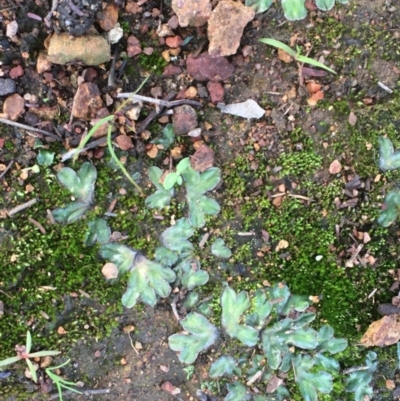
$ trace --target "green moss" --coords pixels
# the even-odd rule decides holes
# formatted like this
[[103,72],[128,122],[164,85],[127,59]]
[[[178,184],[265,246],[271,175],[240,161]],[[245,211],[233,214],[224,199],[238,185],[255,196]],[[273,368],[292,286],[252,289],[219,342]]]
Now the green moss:
[[156,74],[157,75],[161,75],[163,71],[164,68],[168,63],[161,55],[158,51],[154,51],[151,55],[147,55],[142,53],[138,55],[138,60],[139,64],[144,70],[149,71]]

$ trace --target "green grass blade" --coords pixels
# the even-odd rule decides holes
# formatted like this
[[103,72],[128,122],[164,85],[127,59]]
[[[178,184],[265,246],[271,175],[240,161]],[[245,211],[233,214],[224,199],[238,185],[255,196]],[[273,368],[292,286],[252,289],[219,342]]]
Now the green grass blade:
[[37,382],[37,376],[36,371],[32,363],[29,359],[26,359],[26,362],[28,366],[28,368],[31,374],[32,378],[32,379],[36,384]]
[[79,154],[94,134],[101,126],[107,123],[108,123],[114,119],[114,115],[110,115],[105,117],[100,120],[93,126],[85,137],[80,141],[79,145],[76,149],[75,153],[73,157],[73,163],[75,162],[79,155]]
[[0,362],[0,367],[6,366],[12,364],[21,360],[21,357],[17,356],[13,356],[15,357],[12,357],[5,359],[1,361]]
[[28,329],[26,337],[26,348],[25,352],[28,354],[29,354],[31,349],[32,343],[32,339],[30,331]]
[[270,45],[279,49],[283,50],[290,55],[295,59],[298,59],[297,54],[294,50],[282,42],[279,41],[274,39],[268,38],[263,38],[258,40],[261,42]]
[[332,69],[328,67],[322,63],[318,61],[308,57],[301,55],[297,55],[297,61],[302,62],[300,63],[305,63],[318,67],[322,68],[332,73],[336,74],[336,72]]
[[32,358],[40,357],[51,356],[59,355],[62,352],[58,351],[38,351],[40,352],[31,353],[28,355]]
[[110,153],[113,159],[124,174],[128,179],[135,187],[139,192],[141,194],[143,194],[143,192],[139,185],[134,181],[116,155],[114,151],[113,146],[111,140],[111,126],[109,126],[108,129],[107,142]]

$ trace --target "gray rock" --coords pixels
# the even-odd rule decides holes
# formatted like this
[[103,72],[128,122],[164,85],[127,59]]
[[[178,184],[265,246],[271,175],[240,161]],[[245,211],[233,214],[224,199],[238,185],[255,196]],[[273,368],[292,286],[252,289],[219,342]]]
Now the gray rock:
[[7,78],[6,79],[0,78],[0,96],[4,96],[15,92],[16,90],[16,84],[14,80]]
[[197,127],[197,117],[196,112],[191,106],[187,105],[183,105],[181,106],[175,107],[173,116],[172,120],[174,131],[176,135],[185,135],[190,131]]

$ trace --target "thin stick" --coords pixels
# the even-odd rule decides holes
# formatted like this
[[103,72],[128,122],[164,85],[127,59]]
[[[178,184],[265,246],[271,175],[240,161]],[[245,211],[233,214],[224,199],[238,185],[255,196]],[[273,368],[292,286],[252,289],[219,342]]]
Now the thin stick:
[[130,342],[131,346],[137,354],[138,356],[139,354],[139,352],[138,351],[133,344],[133,342],[132,337],[131,337],[129,332],[127,333],[130,340]]
[[37,128],[31,127],[27,125],[19,123],[9,120],[2,118],[0,118],[0,123],[2,123],[26,130],[40,133],[47,136],[51,137],[56,140],[61,141],[62,139],[55,135],[47,131],[42,130]]
[[359,244],[355,252],[352,256],[346,263],[346,267],[353,267],[353,264],[357,257],[361,251],[363,247],[363,244]]
[[17,206],[6,213],[10,216],[8,217],[12,217],[15,214],[33,205],[37,202],[37,199],[35,198],[21,205]]
[[41,232],[42,234],[46,234],[46,231],[42,225],[37,221],[30,217],[28,217],[28,221],[35,225]]
[[52,16],[54,11],[57,9],[58,5],[58,0],[52,0],[52,6],[50,12],[46,15],[45,20],[51,21],[50,20]]
[[11,299],[13,299],[13,297],[9,295],[5,292],[2,290],[0,290],[1,294],[2,293]]
[[116,63],[119,53],[119,49],[118,44],[117,44],[115,49],[108,77],[108,83],[107,83],[109,87],[114,87],[115,85],[115,77]]
[[[80,394],[87,395],[98,395],[111,393],[109,392],[112,390],[108,389],[96,389],[92,390],[88,390],[80,391]],[[63,395],[68,395],[76,393],[68,389],[68,391],[63,392]],[[50,398],[50,400],[57,399],[59,398],[59,394],[58,393],[53,395]]]
[[3,177],[11,167],[13,165],[14,161],[13,159],[7,166],[5,170],[0,174],[0,179],[3,178]]
[[135,94],[131,93],[118,93],[116,98],[129,98],[136,103],[140,101],[148,102],[151,103],[168,108],[169,108],[184,104],[188,104],[196,106],[201,106],[201,102],[195,101],[188,99],[184,99],[172,101],[168,101]]
[[[164,108],[164,107],[161,106],[159,110],[154,110],[141,122],[137,125],[136,130],[138,134],[142,133],[153,120],[161,113]],[[176,94],[176,92],[172,91],[166,96],[165,100],[169,100],[173,98]]]
[[180,319],[177,309],[177,302],[179,298],[179,293],[178,296],[177,294],[171,304],[171,307],[174,315],[178,321],[179,323]]
[[[75,148],[62,155],[61,160],[61,162],[64,162],[69,159],[75,155],[75,153],[81,153],[96,147],[102,144],[107,141],[107,137],[105,136],[94,141],[89,143],[87,146],[82,149],[81,148],[78,152],[78,148]],[[113,138],[116,136],[114,135],[111,137]]]

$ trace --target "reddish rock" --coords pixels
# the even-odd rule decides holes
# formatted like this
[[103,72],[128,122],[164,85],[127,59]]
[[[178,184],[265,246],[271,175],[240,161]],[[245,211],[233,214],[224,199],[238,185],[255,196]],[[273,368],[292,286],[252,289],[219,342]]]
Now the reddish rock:
[[128,43],[127,47],[127,51],[128,57],[133,57],[142,52],[142,50],[140,42],[135,36],[131,35],[132,36],[129,36],[127,41]]
[[97,76],[97,72],[94,68],[90,67],[83,71],[83,73],[82,76],[86,82],[93,82],[94,80]]
[[79,85],[79,86],[73,101],[72,112],[73,117],[78,118],[85,119],[89,120],[96,115],[96,113],[99,109],[103,107],[103,103],[101,98],[99,90],[96,84],[90,82],[86,82]]
[[119,9],[117,5],[112,3],[111,3],[107,5],[105,9],[97,13],[97,20],[102,29],[106,31],[109,31],[114,28],[116,24],[118,21],[118,13]]
[[45,81],[50,83],[51,82],[52,82],[54,78],[52,73],[50,72],[44,72],[43,75],[43,77]]
[[57,114],[59,114],[59,106],[43,106],[45,107],[32,108],[30,109],[30,113],[42,119],[48,120],[52,120],[56,118]]
[[243,31],[246,25],[254,18],[255,14],[254,8],[245,6],[240,2],[229,0],[220,0],[212,13],[208,23],[208,29],[207,33],[210,42],[209,47],[209,52],[212,57],[225,56],[235,54],[240,44],[240,40],[243,34]]
[[116,137],[116,142],[118,145],[122,150],[128,150],[133,148],[133,145],[132,140],[129,136],[125,135],[120,135]]
[[179,21],[177,16],[175,15],[174,15],[167,21],[167,25],[173,30],[177,29],[179,25]]
[[224,57],[218,57],[212,58],[206,51],[196,58],[189,55],[187,59],[187,69],[189,74],[195,79],[201,81],[206,81],[210,80],[217,81],[222,81],[226,80],[229,76],[233,74],[234,70],[234,66]]
[[19,95],[18,94],[14,94],[10,96],[4,101],[3,111],[7,116],[9,120],[15,121],[24,113],[25,109],[25,102],[23,98]]
[[213,103],[222,102],[224,97],[224,88],[220,82],[211,81],[207,83],[207,89],[208,89],[211,100]]
[[174,128],[175,135],[184,135],[193,129],[197,127],[197,118],[196,111],[191,106],[187,105],[183,105],[174,108],[174,114],[172,119],[172,123]]
[[17,66],[12,68],[9,72],[9,74],[10,78],[15,79],[24,75],[24,70],[22,66],[20,65]]
[[183,39],[178,35],[171,37],[167,37],[166,39],[166,43],[168,47],[173,48],[177,48],[181,46],[183,42]]
[[39,74],[40,74],[51,69],[52,65],[52,64],[47,58],[47,54],[43,53],[45,52],[40,52],[37,58],[37,62],[36,69]]
[[180,74],[182,70],[181,69],[181,68],[177,66],[172,64],[169,64],[164,68],[162,76],[167,77],[168,77]]
[[174,11],[177,15],[179,20],[179,24],[181,27],[192,26],[199,27],[205,25],[210,17],[212,8],[211,1],[209,0],[172,0],[171,6]]

